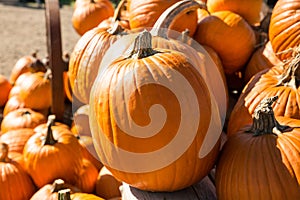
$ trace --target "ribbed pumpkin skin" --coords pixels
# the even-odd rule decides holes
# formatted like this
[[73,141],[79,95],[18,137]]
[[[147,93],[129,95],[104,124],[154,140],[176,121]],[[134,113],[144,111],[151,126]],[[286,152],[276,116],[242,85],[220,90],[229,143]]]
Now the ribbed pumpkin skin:
[[252,76],[261,71],[272,67],[275,65],[277,65],[281,64],[281,62],[277,56],[275,54],[272,48],[270,41],[267,42],[267,43],[256,50],[252,55],[245,69],[244,77],[244,81],[247,82],[251,79]]
[[260,13],[263,1],[264,0],[208,0],[207,3],[207,7],[210,13],[211,12],[223,11],[226,10],[231,11],[238,14],[244,18],[249,24],[254,25],[259,23],[260,21]]
[[74,28],[79,35],[82,35],[88,31],[95,27],[104,20],[112,16],[113,16],[114,10],[113,6],[110,1],[106,0],[80,0],[76,2],[74,10],[72,17],[72,24]]
[[83,103],[88,104],[89,100],[90,92],[92,85],[97,75],[102,58],[106,52],[107,49],[117,40],[119,36],[111,34],[105,29],[96,27],[83,35],[76,44],[72,52],[69,63],[69,68],[68,73],[72,90],[77,99]]
[[[142,0],[144,1],[138,0],[128,0],[129,21],[131,29],[142,28],[151,28],[159,17],[166,9],[180,0]],[[190,35],[193,35],[196,29],[197,23],[197,11],[192,11],[185,14],[171,24],[170,29],[180,32],[184,31],[186,28],[190,30]]]
[[249,130],[251,126],[246,125],[234,135],[228,139],[220,155],[216,170],[216,186],[218,199],[223,200],[241,199],[245,200],[256,199],[260,200],[265,199],[300,199],[300,153],[299,149],[300,141],[300,137],[299,120],[279,116],[275,118],[282,125],[288,125],[292,127],[298,127],[277,136],[272,134],[262,135],[254,137],[251,133],[245,133],[245,130]]
[[254,50],[255,42],[256,44],[255,34],[253,30],[247,22],[240,16],[230,11],[219,11],[215,12],[201,20],[198,24],[197,29],[194,35],[194,39],[201,44],[209,46],[215,50],[221,58],[223,65],[225,74],[231,74],[237,71],[243,67],[246,63]]
[[252,115],[256,107],[262,99],[273,96],[278,95],[278,100],[273,106],[275,116],[285,116],[293,118],[300,119],[300,116],[299,87],[295,89],[291,87],[287,86],[275,86],[278,82],[278,77],[283,73],[283,69],[280,66],[269,69],[264,70],[256,74],[247,84],[243,90],[231,113],[228,124],[227,134],[230,135],[237,131],[241,127],[246,124],[252,122]]
[[[272,12],[269,28],[269,38],[271,42],[274,52],[277,53],[281,52],[290,48],[297,47],[300,43],[300,0],[278,0],[273,9]],[[286,59],[292,54],[290,53],[287,54],[282,54],[277,56],[282,60]]]
[[[203,158],[199,159],[199,149],[203,144],[203,140],[207,132],[212,112],[209,93],[206,84],[203,79],[194,67],[187,61],[186,57],[182,54],[176,51],[160,49],[154,49],[162,53],[158,53],[141,59],[127,58],[121,58],[113,62],[96,80],[92,90],[90,103],[91,125],[93,136],[95,139],[97,152],[104,152],[110,149],[109,145],[112,144],[120,149],[137,154],[141,156],[145,153],[149,153],[160,150],[170,142],[175,139],[176,134],[180,136],[179,126],[185,131],[186,137],[193,137],[189,146],[182,152],[178,158],[161,168],[155,167],[160,161],[157,156],[157,160],[143,160],[155,168],[138,172],[141,168],[134,172],[123,171],[110,166],[106,166],[116,178],[138,188],[153,191],[172,191],[187,187],[197,182],[206,175],[213,165],[218,154],[219,140]],[[176,81],[176,76],[174,77],[173,73],[180,73],[189,83],[195,93],[198,103],[191,108],[188,104],[180,105],[179,101],[171,90],[165,86],[158,84],[158,80],[162,78],[166,78],[174,84],[183,85]],[[161,129],[154,135],[150,137],[145,135],[147,132],[130,129],[135,136],[131,135],[122,129],[118,124],[125,126],[134,122],[143,128],[152,124],[151,119],[151,108],[155,104],[159,104],[165,110],[167,118],[165,123]],[[195,121],[193,112],[196,108],[200,110],[199,123],[196,119],[197,126],[196,133],[189,132],[190,123],[186,126],[182,125],[180,119],[182,114],[181,110],[190,110],[190,116]],[[104,165],[117,159],[122,159],[122,155],[117,153],[114,157],[109,153],[105,155]],[[144,164],[137,161],[133,163],[128,160],[127,165],[132,164],[134,168],[137,164]],[[124,116],[121,123],[115,118],[119,116]],[[142,84],[150,80],[154,80],[154,83]],[[161,153],[161,157],[170,157]],[[183,148],[179,144],[178,149]],[[121,108],[125,105],[129,105],[127,107]],[[101,128],[103,132],[98,132]],[[100,138],[106,138],[105,141]],[[114,103],[115,99],[119,100]],[[159,119],[159,123],[163,122]],[[158,122],[157,119],[152,119]],[[195,136],[188,135],[195,134]]]

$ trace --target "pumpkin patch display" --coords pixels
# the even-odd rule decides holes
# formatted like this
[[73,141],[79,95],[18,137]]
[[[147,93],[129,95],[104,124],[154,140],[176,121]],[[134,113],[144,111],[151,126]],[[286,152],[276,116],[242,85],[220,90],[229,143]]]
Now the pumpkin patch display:
[[[154,191],[173,191],[187,187],[201,180],[212,168],[219,152],[222,125],[216,103],[214,101],[214,96],[210,94],[208,87],[201,75],[185,54],[174,50],[152,47],[152,35],[147,30],[136,35],[132,48],[128,50],[129,54],[124,54],[102,69],[95,81],[92,89],[90,101],[90,123],[96,149],[101,161],[117,179],[140,189]],[[122,46],[129,46],[127,37],[122,37],[118,42]]]
[[300,138],[299,119],[293,119],[283,116],[275,116],[271,105],[279,98],[276,96],[262,100],[255,110],[253,117],[253,122],[245,125],[239,129],[236,133],[229,137],[220,155],[220,159],[217,163],[216,174],[216,185],[218,200],[229,199],[296,199],[300,199],[300,145]]

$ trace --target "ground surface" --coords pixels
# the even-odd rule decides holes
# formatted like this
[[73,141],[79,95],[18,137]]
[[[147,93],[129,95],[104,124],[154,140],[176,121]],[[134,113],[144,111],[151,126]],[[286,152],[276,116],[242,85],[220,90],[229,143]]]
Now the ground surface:
[[[25,55],[28,55],[38,49],[38,57],[45,57],[47,53],[45,14],[45,8],[37,8],[37,4],[33,3],[24,5],[20,3],[12,5],[13,4],[6,4],[0,1],[0,28],[1,26],[0,35],[0,74],[3,74],[8,77],[11,69],[19,58]],[[63,5],[60,10],[62,45],[63,52],[71,52],[74,46],[80,37],[73,28],[71,22],[71,18],[73,11],[73,7]]]

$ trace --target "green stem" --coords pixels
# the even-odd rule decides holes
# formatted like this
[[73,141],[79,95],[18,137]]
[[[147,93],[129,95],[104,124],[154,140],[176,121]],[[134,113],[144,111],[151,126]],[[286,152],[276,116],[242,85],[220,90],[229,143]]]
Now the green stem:
[[71,200],[71,193],[70,195],[71,191],[70,189],[64,189],[59,191],[58,192],[58,200]]

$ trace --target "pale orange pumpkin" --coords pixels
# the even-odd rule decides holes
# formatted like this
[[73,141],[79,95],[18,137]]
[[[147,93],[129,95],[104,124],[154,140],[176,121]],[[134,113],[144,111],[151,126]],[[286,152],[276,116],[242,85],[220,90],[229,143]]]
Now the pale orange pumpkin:
[[12,85],[9,81],[4,75],[0,74],[0,92],[1,90],[0,97],[0,107],[6,106],[5,105],[8,100],[9,94],[13,86]]
[[[10,112],[14,110],[16,110],[20,108],[25,108],[25,104],[20,98],[18,95],[12,95],[14,96],[10,97],[4,107],[3,112],[3,116],[5,116]],[[13,89],[15,87],[14,85]]]
[[[95,146],[101,160],[116,178],[140,189],[155,191],[173,191],[187,187],[197,182],[209,172],[215,163],[219,150],[222,125],[218,124],[219,118],[214,118],[220,114],[212,104],[210,95],[205,81],[187,56],[183,53],[174,50],[163,48],[152,48],[151,35],[148,31],[143,31],[135,39],[133,48],[129,55],[122,55],[107,66],[102,69],[95,81],[92,89],[90,101],[90,123]],[[127,37],[123,37],[118,41],[121,46],[129,46]],[[212,138],[208,139],[206,134],[211,134]],[[209,124],[217,122],[213,126]]]

